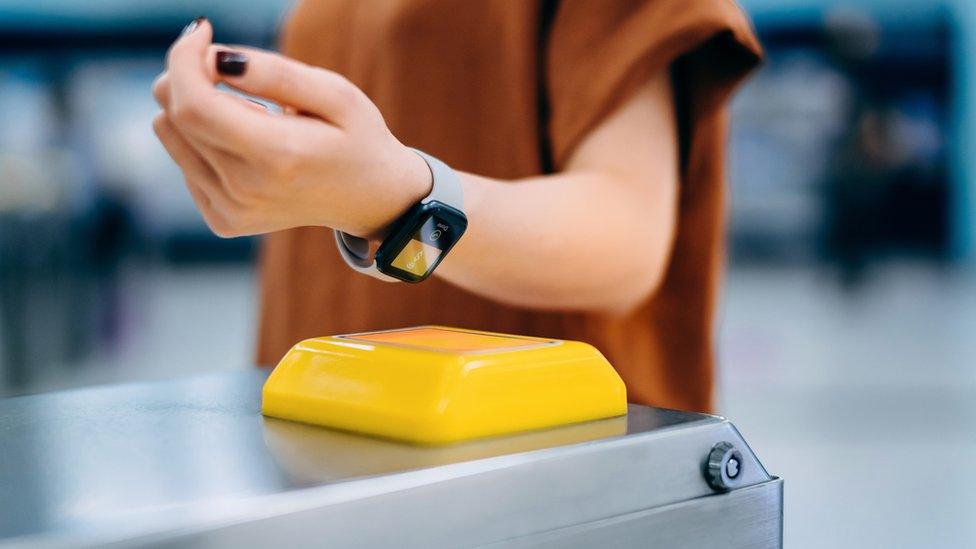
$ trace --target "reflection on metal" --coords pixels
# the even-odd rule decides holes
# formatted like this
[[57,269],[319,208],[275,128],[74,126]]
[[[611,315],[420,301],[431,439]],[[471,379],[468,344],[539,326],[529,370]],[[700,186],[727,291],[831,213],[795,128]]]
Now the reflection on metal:
[[[285,546],[431,547],[491,545],[592,547],[597,539],[614,546],[739,547],[776,547],[781,540],[782,482],[768,475],[734,427],[722,418],[635,406],[630,407],[628,417],[436,448],[411,446],[260,417],[261,371],[203,376],[170,382],[114,386],[1,400],[0,410],[0,546],[206,546],[210,547]],[[734,445],[743,458],[735,489],[721,493],[711,489],[703,474],[710,449],[722,440]]]
[[627,430],[627,417],[617,417],[554,429],[452,445],[417,446],[327,429],[316,429],[302,424],[271,418],[264,418],[264,438],[270,453],[291,481],[297,484],[308,484],[427,468],[466,461],[584,442],[625,434]]

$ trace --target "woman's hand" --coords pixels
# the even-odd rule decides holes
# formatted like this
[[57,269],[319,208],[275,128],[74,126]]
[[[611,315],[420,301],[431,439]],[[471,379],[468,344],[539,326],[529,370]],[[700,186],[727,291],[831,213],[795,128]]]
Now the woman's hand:
[[[262,233],[302,226],[326,226],[364,237],[379,237],[390,223],[429,192],[432,177],[424,161],[392,136],[376,106],[355,86],[340,75],[264,51],[211,44],[212,28],[206,20],[195,22],[172,46],[167,57],[167,70],[155,81],[154,94],[163,110],[154,121],[155,133],[184,173],[188,189],[211,229],[220,236],[229,237]],[[215,89],[219,80],[252,95],[270,99],[284,106],[284,114],[274,114],[255,104]]]

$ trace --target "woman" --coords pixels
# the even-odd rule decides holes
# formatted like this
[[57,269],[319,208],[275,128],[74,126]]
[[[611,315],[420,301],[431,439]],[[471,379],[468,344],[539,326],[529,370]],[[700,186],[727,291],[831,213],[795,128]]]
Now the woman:
[[[221,237],[269,233],[262,255],[262,308],[258,361],[272,365],[297,340],[312,336],[423,324],[438,324],[587,341],[601,349],[627,383],[630,401],[705,412],[713,406],[711,329],[720,270],[726,104],[733,88],[759,61],[759,48],[743,15],[731,0],[529,1],[405,0],[365,3],[348,0],[304,0],[293,10],[282,39],[284,56],[258,50],[211,44],[212,30],[207,20],[195,20],[173,45],[154,91],[164,111],[155,119],[154,130],[185,174],[187,186],[209,226]],[[412,146],[445,162],[457,172],[468,229],[429,279],[417,284],[382,282],[349,268],[340,256],[331,229],[378,242],[437,184],[426,161]],[[218,81],[285,106],[279,116],[213,88]]]

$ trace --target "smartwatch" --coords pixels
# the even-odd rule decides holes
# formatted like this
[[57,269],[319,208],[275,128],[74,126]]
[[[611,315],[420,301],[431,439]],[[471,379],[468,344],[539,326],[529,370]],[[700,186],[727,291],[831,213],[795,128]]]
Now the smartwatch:
[[355,270],[381,280],[393,282],[400,281],[416,283],[427,279],[463,234],[467,226],[467,219],[463,209],[463,192],[460,179],[456,172],[443,162],[419,150],[413,149],[429,166],[433,182],[431,192],[395,221],[374,256],[369,257],[369,240],[338,231],[334,231],[339,252],[347,264]]

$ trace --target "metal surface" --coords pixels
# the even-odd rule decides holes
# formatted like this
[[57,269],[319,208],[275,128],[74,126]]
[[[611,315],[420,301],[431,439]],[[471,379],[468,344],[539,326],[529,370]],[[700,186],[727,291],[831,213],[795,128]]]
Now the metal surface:
[[505,540],[483,547],[516,549],[527,548],[591,549],[595,547],[661,547],[671,549],[710,549],[782,547],[782,480],[778,479],[725,494],[672,504],[638,512],[521,538]]
[[[419,547],[474,546],[520,539],[545,543],[575,529],[601,531],[609,521],[620,521],[622,535],[679,514],[691,516],[747,498],[750,485],[763,494],[782,485],[767,473],[731,424],[719,417],[632,406],[627,417],[445,447],[417,447],[260,417],[260,389],[266,373],[256,371],[203,376],[169,382],[113,386],[0,400],[0,545],[73,546],[118,545],[307,546],[335,545]],[[701,472],[711,446],[725,439],[743,453],[742,488],[716,495]],[[782,508],[764,501],[762,525]]]

